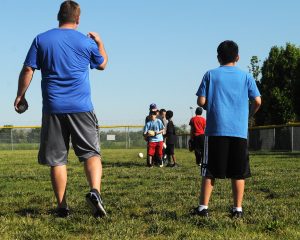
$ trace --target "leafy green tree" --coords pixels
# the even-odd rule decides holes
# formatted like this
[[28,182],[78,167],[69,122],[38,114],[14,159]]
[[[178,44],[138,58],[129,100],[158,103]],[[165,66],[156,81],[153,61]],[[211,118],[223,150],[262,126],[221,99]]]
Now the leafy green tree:
[[189,131],[189,126],[187,124],[183,124],[179,126],[175,126],[175,130],[177,135],[186,134],[188,134],[190,130]]
[[250,66],[248,66],[249,71],[253,76],[256,81],[256,82],[260,82],[260,78],[261,70],[260,64],[261,60],[256,56],[252,56],[252,57],[250,61]]
[[299,116],[299,112],[295,111],[299,108],[299,99],[296,86],[299,85],[300,77],[299,70],[300,48],[293,44],[287,43],[285,47],[281,47],[275,46],[271,48],[268,58],[264,62],[261,71],[262,76],[259,86],[262,96],[262,107],[256,116],[256,124],[260,125],[275,124],[281,124],[296,121]]

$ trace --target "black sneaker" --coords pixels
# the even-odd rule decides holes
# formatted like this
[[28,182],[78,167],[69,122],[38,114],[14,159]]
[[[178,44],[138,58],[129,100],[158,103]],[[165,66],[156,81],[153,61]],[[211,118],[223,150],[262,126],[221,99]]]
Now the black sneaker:
[[91,209],[94,216],[95,217],[103,217],[107,215],[106,212],[104,208],[103,202],[99,193],[96,189],[92,189],[87,195],[86,193],[86,200]]
[[68,217],[70,213],[69,212],[69,208],[57,208],[55,212],[55,214],[57,217],[64,218]]
[[243,211],[235,211],[231,210],[231,217],[234,218],[242,218],[243,216]]
[[176,168],[180,166],[176,163],[175,163],[170,166],[174,168]]
[[204,209],[200,211],[199,212],[199,207],[196,207],[193,212],[194,215],[196,215],[204,217],[208,217],[209,215],[209,210],[208,209]]

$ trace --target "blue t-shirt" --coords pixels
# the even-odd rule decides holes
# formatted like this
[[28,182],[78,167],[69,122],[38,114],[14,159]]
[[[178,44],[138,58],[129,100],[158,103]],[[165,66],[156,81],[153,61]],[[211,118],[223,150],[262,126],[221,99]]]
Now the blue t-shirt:
[[91,69],[98,67],[105,59],[100,54],[97,46],[94,40],[73,29],[68,29],[56,28],[40,34],[34,40],[27,55],[24,65],[41,70],[42,80],[41,85],[43,100],[43,113],[72,113],[93,111],[93,107],[91,99],[91,92],[89,78],[89,65]]
[[238,137],[247,139],[249,107],[249,99],[251,100],[261,95],[260,94],[254,79],[251,74],[245,72],[234,66],[221,66],[217,68],[209,71],[204,76],[196,95],[206,97],[207,105],[206,126],[205,135],[210,136],[227,136]]
[[[150,130],[157,132],[163,130],[164,128],[164,126],[161,120],[159,119],[155,119],[154,121],[152,120],[149,121],[145,124],[144,129],[144,134],[145,134]],[[163,137],[162,133],[160,133],[155,136],[151,137],[148,137],[149,142],[159,142],[163,141]]]

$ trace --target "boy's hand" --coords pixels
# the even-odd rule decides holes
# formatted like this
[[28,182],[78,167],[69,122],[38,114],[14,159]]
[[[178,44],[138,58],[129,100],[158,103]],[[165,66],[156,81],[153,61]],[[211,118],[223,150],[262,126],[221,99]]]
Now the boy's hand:
[[156,135],[156,132],[152,130],[150,130],[147,132],[148,136],[152,137]]

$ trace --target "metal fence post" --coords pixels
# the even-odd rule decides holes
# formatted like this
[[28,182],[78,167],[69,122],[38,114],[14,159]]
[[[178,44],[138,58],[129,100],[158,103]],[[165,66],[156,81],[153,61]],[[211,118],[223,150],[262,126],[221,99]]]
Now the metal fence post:
[[125,126],[125,138],[126,146],[126,150],[128,147],[128,143],[127,140],[128,142],[127,137],[127,128]]
[[129,125],[128,128],[128,148],[130,148],[130,136]]
[[295,127],[291,126],[291,149],[292,153],[294,149],[294,128]]
[[13,128],[11,128],[11,150],[14,150],[13,141]]
[[274,150],[276,146],[276,128],[274,127],[273,135],[273,139],[274,147],[273,146]]

